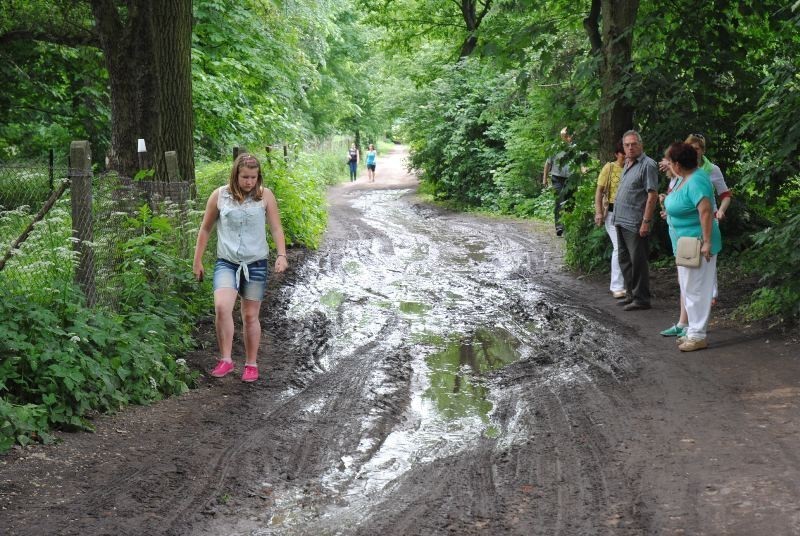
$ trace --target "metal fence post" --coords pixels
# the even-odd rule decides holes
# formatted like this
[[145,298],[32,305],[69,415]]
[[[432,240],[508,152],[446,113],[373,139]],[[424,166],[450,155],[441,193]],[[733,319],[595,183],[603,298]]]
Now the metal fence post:
[[83,291],[86,297],[88,306],[93,307],[96,301],[96,291],[94,273],[94,254],[91,244],[93,238],[92,179],[90,145],[88,141],[73,141],[70,145],[70,161],[71,165],[69,172],[71,187],[71,203],[74,241],[73,248],[78,254],[78,263],[75,274],[75,281]]

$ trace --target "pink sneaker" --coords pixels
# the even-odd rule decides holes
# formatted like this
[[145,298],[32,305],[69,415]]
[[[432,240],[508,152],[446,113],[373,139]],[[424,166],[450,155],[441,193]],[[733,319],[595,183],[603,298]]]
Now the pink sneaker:
[[257,366],[245,365],[243,374],[241,378],[243,382],[253,382],[257,380],[259,375]]
[[225,376],[234,370],[235,366],[232,361],[219,360],[217,364],[210,374],[214,377],[220,378]]

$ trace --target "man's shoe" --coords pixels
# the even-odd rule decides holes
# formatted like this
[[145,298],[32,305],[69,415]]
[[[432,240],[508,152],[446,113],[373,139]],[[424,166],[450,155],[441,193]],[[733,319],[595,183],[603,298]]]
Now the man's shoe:
[[681,327],[676,324],[671,327],[660,332],[661,335],[667,337],[681,337],[685,336],[686,332],[686,327]]
[[253,382],[257,380],[259,376],[257,366],[245,365],[243,374],[241,378],[243,382]]
[[626,306],[632,303],[633,303],[633,299],[628,297],[621,299],[615,304],[618,306]]
[[708,345],[706,339],[700,339],[688,338],[678,346],[678,349],[683,352],[688,352],[705,349],[709,346]]
[[612,296],[616,299],[622,299],[626,297],[626,292],[625,290],[621,290],[619,291],[614,291],[612,292]]
[[219,378],[223,377],[234,370],[235,366],[232,361],[219,360],[216,366],[211,372],[211,376]]
[[651,308],[650,304],[641,303],[634,301],[624,306],[623,309],[625,311],[642,310]]

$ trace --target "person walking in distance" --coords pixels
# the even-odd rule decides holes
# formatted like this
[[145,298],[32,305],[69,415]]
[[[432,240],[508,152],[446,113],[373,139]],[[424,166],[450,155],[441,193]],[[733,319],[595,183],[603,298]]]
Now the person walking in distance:
[[349,167],[350,175],[350,181],[352,182],[356,181],[357,175],[357,167],[360,161],[360,154],[354,142],[348,151],[348,158],[347,162]]
[[567,161],[567,150],[572,143],[572,138],[566,126],[560,132],[560,136],[564,146],[564,150],[560,151],[554,156],[547,159],[544,167],[542,179],[542,185],[546,187],[551,184],[555,195],[554,222],[557,236],[562,236],[564,229],[563,223],[561,221],[561,213],[564,206],[567,201],[567,181],[570,175],[571,170]]
[[368,176],[368,182],[374,182],[375,180],[376,161],[377,153],[375,149],[374,144],[369,144],[367,153],[366,158],[366,164]]
[[625,285],[626,297],[618,302],[627,311],[651,308],[651,297],[649,283],[649,241],[653,215],[657,202],[658,178],[658,167],[655,161],[644,153],[642,138],[636,130],[629,130],[622,137],[625,154],[625,164],[615,198],[613,215],[619,248],[619,262]]
[[284,234],[282,229],[277,201],[270,189],[264,187],[261,166],[258,159],[245,153],[238,156],[234,162],[227,185],[218,188],[209,197],[197,239],[193,264],[193,272],[197,280],[203,280],[205,273],[202,260],[213,226],[217,227],[217,259],[214,266],[213,281],[216,331],[220,357],[210,375],[221,378],[236,369],[232,357],[232,346],[234,331],[233,310],[237,297],[241,297],[240,309],[242,318],[245,359],[242,381],[253,382],[259,378],[257,360],[261,331],[259,318],[260,308],[266,291],[268,248],[266,229],[268,223],[277,250],[274,271],[281,274],[288,267]]

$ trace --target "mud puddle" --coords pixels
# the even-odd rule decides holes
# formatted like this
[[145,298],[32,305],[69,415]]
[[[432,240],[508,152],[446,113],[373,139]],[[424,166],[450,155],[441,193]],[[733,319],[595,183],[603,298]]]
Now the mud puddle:
[[[487,440],[507,444],[525,440],[529,432],[525,426],[507,426],[492,419],[497,400],[504,398],[502,379],[509,367],[520,361],[533,364],[541,382],[556,385],[592,381],[587,369],[612,374],[624,367],[623,359],[610,353],[612,333],[579,309],[557,305],[561,298],[528,277],[532,253],[525,237],[516,237],[499,223],[489,228],[459,216],[441,215],[407,201],[408,190],[362,192],[351,204],[361,212],[361,227],[350,229],[346,237],[329,243],[307,262],[302,284],[287,290],[288,317],[299,323],[323,317],[326,323],[324,349],[283,396],[286,401],[312,393],[318,377],[337,376],[340,382],[352,384],[342,389],[363,402],[355,421],[344,424],[352,429],[350,440],[332,446],[327,469],[311,482],[276,487],[275,504],[268,526],[255,530],[254,534],[330,533],[358,526],[373,506],[399,485],[408,472],[456,455],[469,457],[478,442]],[[322,393],[302,409],[306,414],[327,415],[333,400]]]

